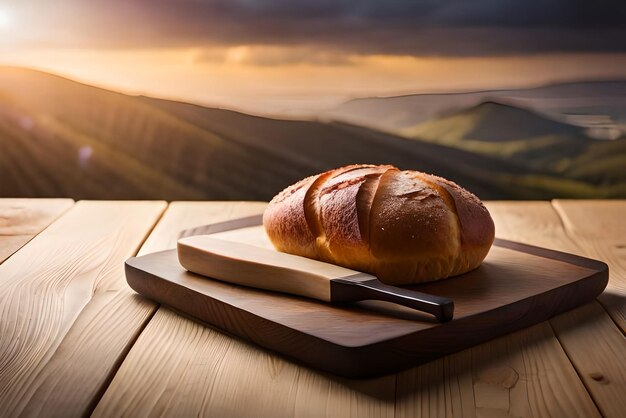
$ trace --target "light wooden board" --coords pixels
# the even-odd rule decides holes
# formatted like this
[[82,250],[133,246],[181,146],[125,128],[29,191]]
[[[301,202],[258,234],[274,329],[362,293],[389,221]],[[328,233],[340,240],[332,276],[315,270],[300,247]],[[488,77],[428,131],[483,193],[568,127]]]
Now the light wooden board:
[[396,418],[413,417],[474,416],[483,417],[529,417],[533,416],[596,417],[599,413],[548,325],[543,323],[399,374],[397,388]]
[[[177,416],[253,416],[257,417],[322,416],[391,417],[394,413],[395,376],[363,381],[354,381],[334,378],[297,365],[175,314],[161,307],[135,344],[94,412],[94,416],[148,416],[152,415]],[[146,251],[155,251],[175,247],[177,231],[198,225],[262,212],[265,204],[173,203],[145,245]]]
[[557,200],[552,203],[561,219],[565,234],[579,248],[578,253],[605,261],[609,266],[610,279],[606,290],[598,299],[606,310],[602,309],[597,303],[577,309],[569,315],[562,315],[550,321],[569,356],[603,414],[608,417],[622,417],[626,415],[626,341],[624,334],[626,327],[626,201],[577,201]]
[[[237,416],[246,415],[246,405],[259,404],[250,414],[261,416],[394,416],[395,376],[373,381],[347,381],[312,372],[161,308],[139,339],[143,348],[133,349],[96,412],[101,417],[119,413],[179,415],[177,408],[186,414]],[[547,322],[414,369],[398,377],[396,416],[517,416],[542,415],[593,416],[599,414],[564,360],[564,352],[555,346],[560,343],[582,377],[600,410],[605,416],[624,416],[624,386],[623,335],[596,302],[550,321],[560,341],[556,341]],[[18,317],[17,324],[38,335],[10,347],[9,355],[26,356],[33,362],[17,364],[17,369],[0,368],[0,385],[4,385],[5,375],[13,379],[8,392],[0,387],[0,411],[8,415],[77,415],[88,398],[96,402],[109,379],[98,380],[92,373],[112,375],[139,332],[155,310],[154,304],[131,295],[109,299],[101,286],[82,310],[64,300],[72,318],[44,317],[34,325]],[[603,202],[554,202],[569,235],[564,234],[561,221],[545,202],[489,203],[501,237],[603,259],[612,266],[611,291],[601,299],[617,323],[623,324],[623,293],[615,292],[614,278],[623,280],[623,214],[623,202],[607,202],[613,207],[603,210]],[[64,295],[77,294],[74,282],[93,281],[94,274],[112,286],[115,267],[118,251],[112,250],[99,272],[77,264],[76,259],[48,253],[49,269],[33,262],[36,254],[53,252],[51,243],[62,244],[53,250],[63,253],[68,246],[91,259],[95,252],[77,247],[105,235],[99,228],[72,220],[64,221],[76,208],[61,218],[65,229],[82,228],[70,242],[46,230],[0,267],[0,307],[5,314],[7,265],[13,265],[11,288],[16,284],[23,301],[30,301],[43,289],[55,290]],[[175,246],[176,236],[170,232],[201,223],[254,213],[264,206],[230,212],[229,204],[173,203],[182,214],[163,218],[141,250],[145,253]],[[126,216],[154,222],[157,216],[149,208],[141,216],[126,207],[114,222],[101,214],[94,223],[113,231]],[[65,281],[30,288],[15,278],[24,273],[38,286],[51,270],[59,280],[71,275],[73,285],[63,288]],[[111,330],[127,330],[128,323],[137,319],[126,306],[129,298],[142,308],[132,341]],[[0,364],[6,359],[5,326],[10,322],[0,321]],[[612,236],[609,244],[593,234],[594,228]],[[129,245],[135,235],[130,233],[113,247]],[[63,328],[69,321],[74,321],[67,332]],[[48,323],[57,328],[44,332]],[[212,220],[200,219],[208,212]],[[141,378],[144,372],[153,379]]]
[[166,206],[165,202],[78,202],[65,214],[0,266],[0,410],[4,416],[76,416],[88,414],[116,368],[118,362],[135,340],[137,334],[154,310],[154,304],[134,295],[126,285],[123,273],[123,261],[136,252]]
[[550,321],[564,349],[580,375],[603,416],[619,418],[626,416],[626,340],[623,334],[615,325],[599,303],[590,303],[567,314],[558,316]]
[[57,218],[71,207],[75,203],[70,199],[33,199],[11,198],[0,198],[0,264],[48,226]]
[[[626,391],[626,340],[607,314],[596,301],[587,305],[551,319],[550,323],[558,339],[603,415],[621,417],[626,410],[626,399],[623,395]],[[600,225],[589,225],[589,220],[597,219],[605,223],[614,223],[611,228],[603,228],[619,233],[622,226],[611,220],[620,219],[619,215],[614,209],[625,203],[613,202],[600,202],[576,201],[567,204],[579,217],[573,225],[587,222],[584,227],[587,231],[586,236],[574,236],[567,228],[571,221],[561,218],[562,211],[555,211],[548,202],[520,202],[513,205],[506,203],[492,203],[489,207],[499,227],[498,232],[522,242],[534,243],[551,248],[559,249],[589,257],[598,258],[610,264],[611,277],[605,293],[614,291],[616,275],[613,268],[614,260],[599,253],[587,251],[589,236],[595,236],[595,241],[604,242],[593,230],[594,226],[600,229]]]
[[[599,416],[598,411],[549,324],[545,322],[532,327],[400,374],[398,378],[398,395],[397,409],[399,418],[413,416],[417,410],[420,416]],[[497,236],[504,238],[564,251],[570,251],[575,248],[554,238],[564,236],[559,220],[548,202],[491,202],[487,205],[495,221]]]
[[567,236],[578,245],[580,253],[606,262],[609,266],[610,280],[606,290],[599,300],[606,309],[622,331],[626,333],[626,200],[614,201],[584,201],[556,200],[552,204],[560,216]]
[[[489,208],[497,223],[499,233],[522,242],[535,243],[545,247],[559,249],[604,261],[609,264],[610,279],[607,289],[600,299],[614,301],[620,284],[615,281],[624,276],[619,274],[619,256],[613,252],[618,249],[616,244],[626,231],[620,221],[622,209],[626,210],[625,202],[603,201],[558,201],[553,204],[558,210],[546,202],[490,203]],[[621,417],[626,410],[626,399],[623,395],[626,390],[626,340],[598,303],[596,302],[551,319],[550,323],[558,339],[603,415]],[[568,213],[575,214],[576,219],[567,219]],[[600,247],[602,251],[592,251]],[[619,303],[611,305],[617,308]]]

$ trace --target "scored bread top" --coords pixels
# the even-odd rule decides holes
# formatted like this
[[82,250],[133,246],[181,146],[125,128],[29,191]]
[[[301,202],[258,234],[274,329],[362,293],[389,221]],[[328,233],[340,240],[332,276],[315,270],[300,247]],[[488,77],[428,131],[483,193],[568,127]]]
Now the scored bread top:
[[264,225],[271,241],[278,250],[321,260],[372,273],[388,283],[405,284],[437,279],[460,273],[476,267],[482,261],[493,241],[494,229],[490,215],[479,199],[451,181],[416,171],[402,171],[392,166],[364,165],[350,165],[307,178],[280,192],[270,203],[264,214]]

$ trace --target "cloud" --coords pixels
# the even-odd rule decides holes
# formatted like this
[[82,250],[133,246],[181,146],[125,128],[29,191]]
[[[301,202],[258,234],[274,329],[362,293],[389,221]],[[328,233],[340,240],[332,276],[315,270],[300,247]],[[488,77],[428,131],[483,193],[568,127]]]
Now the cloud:
[[369,26],[392,24],[412,24],[442,26],[534,27],[538,26],[584,28],[582,27],[603,28],[609,26],[625,27],[626,5],[620,0],[601,0],[593,2],[585,0],[476,0],[469,2],[465,0],[397,0],[391,1],[367,0],[184,0],[173,2],[169,0],[125,0],[124,4],[136,5],[142,8],[150,7],[156,14],[179,16],[189,19],[237,21],[250,23],[261,22],[300,22],[323,21],[347,24],[351,22],[367,22]]
[[328,56],[308,57],[299,54],[299,50],[326,50],[352,54],[381,54],[458,56],[530,54],[548,52],[624,52],[626,46],[626,1],[538,0],[395,0],[391,1],[373,0],[361,1],[333,0],[99,0],[92,1],[64,0],[63,7],[45,0],[23,0],[44,19],[39,23],[52,29],[46,38],[60,43],[121,48],[182,46],[208,48],[264,45],[278,48],[297,47],[292,53],[266,51],[268,56],[253,53],[250,61],[262,65],[286,62],[332,62],[343,54],[334,52]]

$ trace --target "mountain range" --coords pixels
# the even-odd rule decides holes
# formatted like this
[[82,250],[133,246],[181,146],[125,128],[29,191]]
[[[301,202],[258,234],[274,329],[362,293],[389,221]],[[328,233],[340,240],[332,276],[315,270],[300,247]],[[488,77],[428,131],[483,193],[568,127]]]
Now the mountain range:
[[532,88],[474,91],[454,93],[421,94],[353,99],[325,112],[328,117],[392,132],[406,128],[447,113],[459,111],[489,101],[512,105],[517,107],[535,109],[547,117],[586,128],[591,136],[603,139],[609,138],[614,139],[626,132],[626,80],[611,80],[607,81],[584,81],[554,84]]
[[[0,67],[0,196],[67,196],[79,199],[165,199],[170,200],[269,199],[283,188],[304,177],[338,166],[356,163],[385,163],[440,175],[457,182],[484,199],[574,197],[614,197],[626,195],[624,180],[619,168],[605,169],[620,162],[623,141],[599,141],[588,138],[583,128],[532,113],[530,119],[516,123],[517,118],[529,116],[525,109],[489,102],[455,112],[451,111],[436,118],[404,125],[401,129],[391,132],[337,120],[293,120],[255,116],[234,111],[148,97],[127,95],[91,86],[39,71],[9,67]],[[528,130],[499,137],[497,126],[517,126]],[[534,142],[527,147],[523,142],[531,136]],[[611,144],[611,150],[597,144]],[[535,139],[552,137],[544,142]]]

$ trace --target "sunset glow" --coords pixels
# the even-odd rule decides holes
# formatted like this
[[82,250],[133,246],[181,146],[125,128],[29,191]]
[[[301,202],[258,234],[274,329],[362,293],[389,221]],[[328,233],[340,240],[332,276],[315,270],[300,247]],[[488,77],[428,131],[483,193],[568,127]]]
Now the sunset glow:
[[3,64],[25,66],[49,71],[91,84],[135,94],[143,94],[237,108],[263,113],[307,111],[331,106],[349,98],[356,97],[428,92],[533,86],[551,82],[583,79],[621,77],[626,66],[626,54],[567,54],[526,57],[479,57],[473,58],[388,56],[384,55],[356,56],[347,65],[325,65],[305,63],[293,63],[266,65],[246,61],[250,56],[250,47],[239,47],[213,51],[214,60],[198,60],[206,52],[195,48],[124,50],[60,49],[29,49],[2,55]]
[[303,8],[286,8],[279,2],[270,2],[256,8],[235,0],[225,9],[213,0],[149,3],[117,0],[85,2],[69,0],[60,8],[53,2],[33,0],[10,5],[0,3],[0,65],[21,66],[49,71],[88,83],[125,92],[150,95],[242,109],[262,113],[295,113],[321,109],[353,97],[532,86],[553,82],[626,77],[626,52],[617,41],[624,32],[610,23],[592,22],[580,29],[566,23],[554,29],[548,21],[541,26],[525,27],[524,19],[506,25],[497,19],[509,19],[509,13],[499,17],[497,11],[476,10],[487,22],[482,26],[443,13],[435,22],[410,3],[387,10],[383,3],[372,3],[361,9],[338,3],[322,7],[315,2],[302,2]]

